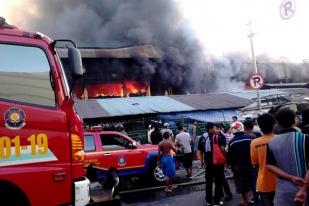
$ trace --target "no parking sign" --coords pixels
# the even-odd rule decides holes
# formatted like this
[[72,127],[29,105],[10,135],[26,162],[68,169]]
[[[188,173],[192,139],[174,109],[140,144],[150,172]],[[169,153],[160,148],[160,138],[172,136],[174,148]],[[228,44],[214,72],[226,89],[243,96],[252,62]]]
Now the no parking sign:
[[255,74],[251,76],[249,82],[250,82],[250,86],[254,89],[258,89],[262,88],[265,82],[265,81],[262,75],[260,74]]
[[283,0],[281,4],[279,9],[280,11],[280,17],[285,20],[289,19],[293,16],[294,16],[296,8],[296,5],[295,0]]

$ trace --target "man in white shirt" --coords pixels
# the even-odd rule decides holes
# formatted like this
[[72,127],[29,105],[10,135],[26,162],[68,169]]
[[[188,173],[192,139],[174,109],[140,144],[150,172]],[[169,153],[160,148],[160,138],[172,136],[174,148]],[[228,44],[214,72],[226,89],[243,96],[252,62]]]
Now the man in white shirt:
[[183,160],[183,164],[187,172],[187,177],[191,177],[192,175],[192,161],[193,157],[191,147],[191,138],[189,133],[184,131],[183,127],[182,126],[178,126],[179,134],[177,134],[175,140],[176,146],[180,147],[182,151],[184,154]]
[[170,137],[171,140],[174,141],[174,135],[172,131],[169,127],[169,124],[168,123],[164,123],[163,127],[165,128],[161,129],[162,137],[164,133],[167,132],[169,133]]
[[154,130],[154,126],[153,125],[149,125],[149,129],[147,133],[147,139],[149,144],[152,144],[151,139],[151,134]]

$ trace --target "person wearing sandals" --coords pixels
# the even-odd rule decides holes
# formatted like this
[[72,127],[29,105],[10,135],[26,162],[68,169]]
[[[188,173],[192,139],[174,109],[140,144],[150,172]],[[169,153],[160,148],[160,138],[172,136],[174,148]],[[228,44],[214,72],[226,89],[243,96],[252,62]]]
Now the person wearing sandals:
[[158,148],[158,160],[157,165],[162,168],[163,174],[167,177],[166,179],[165,192],[171,193],[176,187],[172,185],[172,179],[176,174],[175,161],[173,157],[172,151],[176,152],[178,150],[177,149],[173,142],[170,140],[170,136],[169,132],[165,132],[164,134],[163,132],[163,140],[159,143]]

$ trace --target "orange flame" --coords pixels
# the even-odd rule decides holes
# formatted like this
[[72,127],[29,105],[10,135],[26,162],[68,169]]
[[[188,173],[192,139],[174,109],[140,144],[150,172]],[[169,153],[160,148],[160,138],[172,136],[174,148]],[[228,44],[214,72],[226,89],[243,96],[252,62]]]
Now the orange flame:
[[[91,84],[86,87],[87,93],[88,98],[109,97],[119,97],[130,96],[138,94],[146,95],[148,87],[148,85],[135,81],[126,81],[123,83],[109,83],[95,84]],[[84,89],[80,86],[76,86],[74,89],[73,93],[76,97],[80,99],[84,99],[85,98]]]

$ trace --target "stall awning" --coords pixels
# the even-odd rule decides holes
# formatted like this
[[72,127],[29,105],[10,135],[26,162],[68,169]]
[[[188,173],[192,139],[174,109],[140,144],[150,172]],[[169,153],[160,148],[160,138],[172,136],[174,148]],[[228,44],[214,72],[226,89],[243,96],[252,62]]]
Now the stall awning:
[[204,111],[196,112],[182,113],[178,115],[181,115],[187,118],[193,119],[204,122],[219,122],[230,121],[232,120],[232,116],[239,116],[239,112],[236,110],[216,110],[212,111]]

